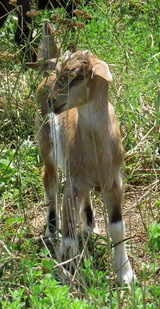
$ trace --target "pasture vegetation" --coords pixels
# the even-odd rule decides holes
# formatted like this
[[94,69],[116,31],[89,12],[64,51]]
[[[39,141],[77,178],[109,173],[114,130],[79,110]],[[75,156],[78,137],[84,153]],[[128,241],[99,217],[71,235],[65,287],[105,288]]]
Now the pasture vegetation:
[[[39,156],[34,119],[35,112],[38,108],[35,97],[35,90],[42,77],[41,72],[36,73],[25,69],[25,61],[14,41],[14,30],[16,26],[15,14],[11,14],[4,26],[0,31],[1,44],[0,49],[0,79],[1,83],[0,94],[0,207],[1,214],[0,224],[0,308],[9,309],[30,308],[39,309],[43,308],[62,309],[67,307],[79,309],[86,308],[130,308],[160,308],[159,255],[160,248],[159,195],[160,190],[159,179],[159,161],[160,157],[159,138],[159,106],[160,102],[159,77],[160,42],[159,37],[160,15],[160,4],[158,0],[100,1],[93,1],[85,8],[82,2],[81,9],[85,10],[91,18],[82,28],[85,14],[79,15],[75,19],[76,25],[74,30],[64,23],[64,10],[55,10],[53,19],[53,12],[43,11],[33,18],[33,28],[36,29],[34,43],[39,43],[43,19],[51,18],[60,34],[63,51],[71,44],[76,48],[88,49],[95,53],[109,64],[114,78],[110,88],[110,100],[115,107],[121,128],[125,153],[123,172],[125,186],[124,205],[124,216],[127,228],[128,246],[128,252],[137,276],[137,281],[130,287],[126,286],[118,287],[112,268],[112,251],[109,237],[105,234],[106,216],[101,198],[92,193],[92,198],[101,235],[80,236],[80,242],[84,252],[83,257],[78,261],[75,275],[70,277],[56,259],[58,241],[56,239],[53,246],[43,237],[44,231],[46,206],[44,202],[41,175],[42,162]],[[61,204],[62,196],[65,185],[63,176],[60,171],[60,185],[59,204]]]

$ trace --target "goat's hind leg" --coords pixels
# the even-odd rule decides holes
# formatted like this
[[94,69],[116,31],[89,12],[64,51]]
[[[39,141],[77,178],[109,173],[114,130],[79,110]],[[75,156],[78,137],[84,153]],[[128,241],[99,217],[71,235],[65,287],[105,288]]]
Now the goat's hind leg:
[[122,218],[121,207],[121,203],[123,191],[120,179],[118,181],[113,183],[113,186],[111,190],[104,192],[103,193],[105,203],[107,207],[109,218],[109,222],[108,227],[110,235],[113,241],[114,249],[114,263],[116,274],[117,272],[118,281],[120,284],[124,282],[129,283],[133,281],[135,277],[134,273],[133,272],[127,255],[125,241],[125,224]]
[[86,194],[81,194],[80,207],[80,215],[82,226],[82,232],[91,232],[93,229],[93,232],[98,233],[99,233],[98,227],[95,222],[94,214],[93,209],[90,198],[90,194],[89,192]]

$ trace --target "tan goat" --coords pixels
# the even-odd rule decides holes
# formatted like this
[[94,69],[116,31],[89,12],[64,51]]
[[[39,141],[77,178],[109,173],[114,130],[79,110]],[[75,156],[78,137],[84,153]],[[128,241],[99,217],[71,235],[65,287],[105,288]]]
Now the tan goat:
[[[125,242],[125,225],[122,219],[121,205],[123,192],[123,187],[120,172],[121,164],[123,160],[123,149],[120,132],[114,110],[113,106],[109,103],[108,98],[109,83],[113,80],[107,64],[89,51],[77,51],[74,53],[67,51],[61,59],[54,59],[49,61],[49,65],[55,66],[55,70],[47,77],[42,81],[37,90],[37,100],[40,107],[39,122],[40,126],[39,139],[40,152],[44,163],[44,172],[43,179],[46,198],[48,202],[47,224],[48,224],[47,232],[52,233],[56,226],[57,216],[57,190],[58,184],[57,167],[59,164],[66,173],[66,187],[63,200],[62,239],[60,246],[60,254],[65,259],[71,256],[75,256],[78,251],[78,245],[75,237],[76,233],[77,207],[81,217],[83,231],[90,231],[94,226],[94,217],[90,199],[90,191],[94,188],[101,192],[103,196],[107,210],[109,219],[108,229],[114,244],[114,257],[115,270],[117,274],[119,283],[126,282],[131,282],[135,277],[130,265],[126,251]],[[36,64],[28,64],[29,67],[37,67]]]

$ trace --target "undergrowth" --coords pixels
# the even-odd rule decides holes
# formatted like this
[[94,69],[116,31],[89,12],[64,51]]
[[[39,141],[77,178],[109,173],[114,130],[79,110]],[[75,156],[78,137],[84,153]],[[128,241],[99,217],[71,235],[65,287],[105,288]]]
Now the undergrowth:
[[[92,1],[86,6],[81,6],[91,18],[86,22],[83,14],[75,17],[74,31],[61,21],[64,17],[64,10],[55,10],[53,19],[53,12],[42,11],[33,19],[33,26],[35,30],[34,44],[39,43],[43,19],[50,18],[59,32],[63,50],[72,45],[74,48],[89,49],[109,64],[114,79],[110,89],[110,100],[114,105],[121,128],[125,153],[123,170],[125,187],[124,204],[124,216],[127,227],[127,247],[132,264],[137,276],[137,281],[131,286],[118,287],[113,270],[112,245],[108,236],[105,231],[107,220],[101,197],[92,192],[92,199],[96,212],[98,224],[100,228],[100,235],[80,236],[80,246],[83,251],[83,256],[80,251],[74,275],[69,274],[59,261],[57,255],[59,241],[55,240],[54,244],[44,237],[46,206],[43,199],[43,190],[41,178],[42,163],[37,146],[34,118],[37,107],[35,95],[36,88],[42,77],[40,72],[36,73],[25,69],[25,60],[20,48],[14,43],[14,32],[16,25],[15,16],[11,14],[4,26],[0,30],[1,43],[0,58],[0,79],[1,83],[0,94],[0,202],[1,217],[0,222],[0,308],[38,308],[84,308],[160,308],[159,296],[160,292],[159,283],[159,253],[160,249],[159,196],[159,158],[160,154],[159,141],[159,108],[160,102],[159,79],[159,62],[160,52],[159,31],[160,19],[159,15],[160,7],[158,0],[146,1],[105,1]],[[59,201],[60,206],[65,185],[64,178],[60,170]]]

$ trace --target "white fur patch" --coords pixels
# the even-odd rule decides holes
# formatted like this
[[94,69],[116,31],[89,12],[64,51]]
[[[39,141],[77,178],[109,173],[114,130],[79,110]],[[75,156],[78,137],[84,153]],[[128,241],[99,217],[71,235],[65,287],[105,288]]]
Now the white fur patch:
[[116,223],[109,223],[108,228],[112,239],[114,244],[115,244],[114,249],[114,264],[116,273],[117,273],[118,281],[121,285],[123,282],[127,283],[131,283],[136,278],[134,272],[133,272],[127,255],[125,242],[123,241],[125,238],[125,223],[122,221],[120,221]]
[[61,137],[60,133],[60,129],[58,120],[58,116],[56,116],[52,111],[49,115],[50,132],[51,138],[51,139],[53,142],[54,148],[53,146],[54,152],[54,154],[51,153],[51,156],[55,155],[54,156],[54,158],[58,167],[59,165],[64,171],[64,161],[62,149]]
[[121,241],[125,238],[125,225],[124,221],[120,221],[116,223],[109,223],[108,226],[109,232],[114,244],[115,244]]

